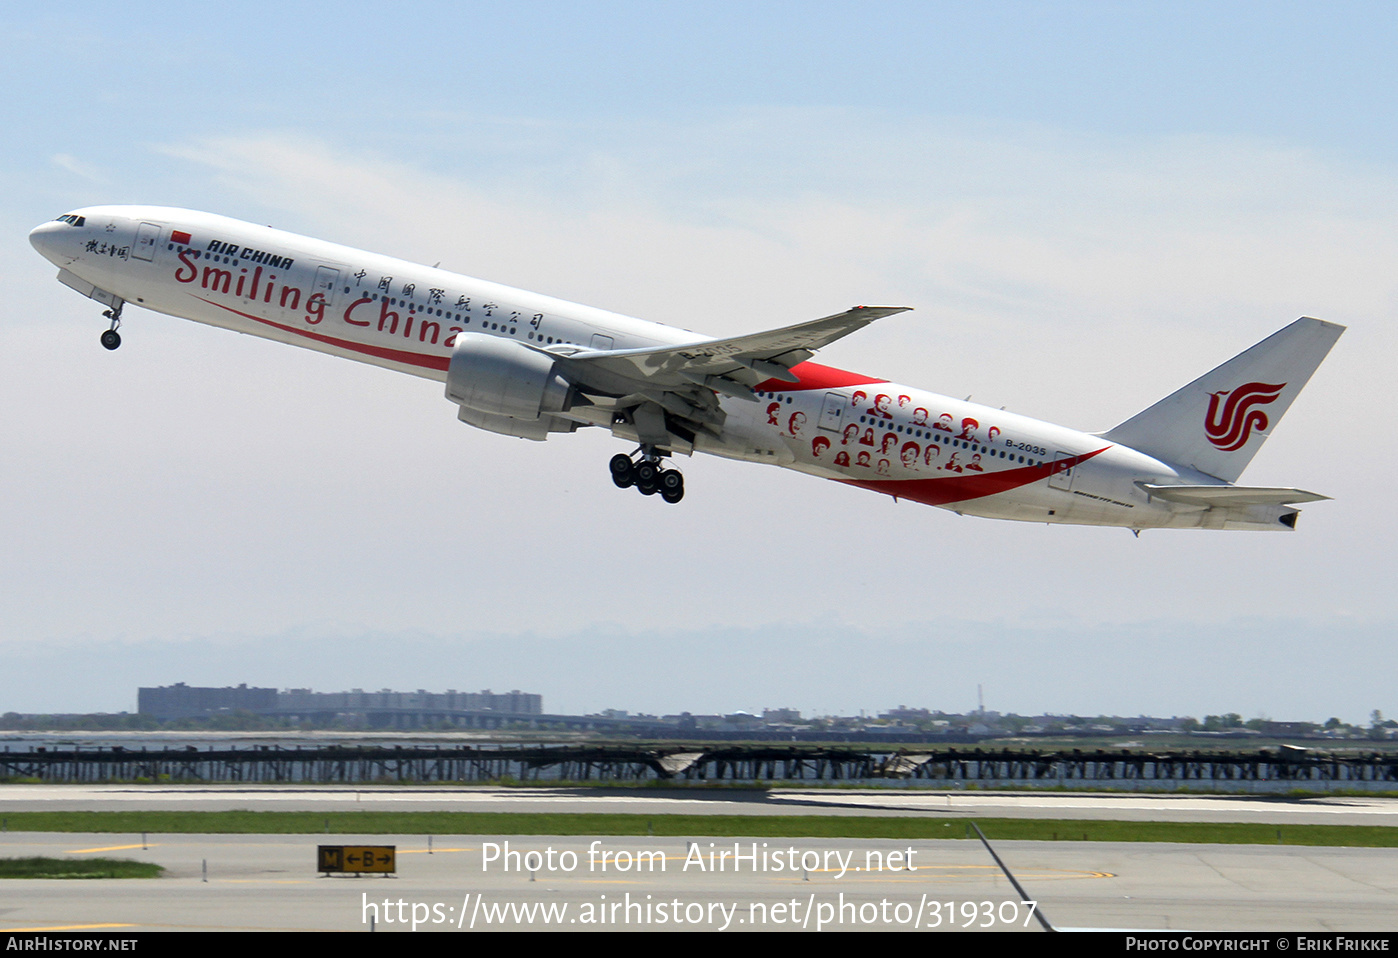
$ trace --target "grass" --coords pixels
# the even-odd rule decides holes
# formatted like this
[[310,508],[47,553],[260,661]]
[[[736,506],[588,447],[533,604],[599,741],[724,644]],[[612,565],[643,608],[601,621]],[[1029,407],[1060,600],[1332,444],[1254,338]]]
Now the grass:
[[42,857],[0,858],[0,879],[94,879],[117,878],[157,878],[164,872],[164,868],[156,864],[125,859],[96,858],[78,859],[58,859]]
[[[4,815],[6,828],[13,831],[148,834],[272,834],[646,836],[690,837],[956,839],[974,838],[965,818],[920,817],[681,815],[545,813],[405,812],[277,812],[259,811],[167,812],[14,812]],[[1090,820],[974,818],[990,840],[1165,842],[1200,844],[1281,844],[1315,846],[1398,847],[1398,827],[1349,825],[1277,825],[1257,823],[1149,822]]]

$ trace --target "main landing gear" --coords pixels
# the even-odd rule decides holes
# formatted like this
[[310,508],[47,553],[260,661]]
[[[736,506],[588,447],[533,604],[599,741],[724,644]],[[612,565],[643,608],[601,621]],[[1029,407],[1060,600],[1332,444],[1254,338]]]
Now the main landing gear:
[[101,334],[100,341],[103,347],[109,350],[116,350],[121,344],[121,337],[118,330],[121,324],[122,303],[113,308],[103,312],[103,317],[108,318],[111,322],[110,328]]
[[638,460],[624,454],[617,454],[610,460],[609,467],[614,482],[620,489],[634,486],[644,495],[650,496],[659,493],[667,503],[677,503],[684,497],[684,482],[682,474],[676,470],[664,468],[653,453],[642,452],[642,457]]

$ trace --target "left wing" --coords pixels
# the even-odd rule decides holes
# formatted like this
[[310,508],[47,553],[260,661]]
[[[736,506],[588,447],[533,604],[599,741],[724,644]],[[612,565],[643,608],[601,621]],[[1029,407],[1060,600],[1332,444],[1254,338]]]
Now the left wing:
[[571,380],[611,398],[614,409],[629,410],[643,442],[664,444],[676,431],[668,427],[678,424],[689,433],[701,428],[719,436],[725,417],[715,393],[756,402],[753,387],[770,379],[799,382],[790,368],[809,359],[815,351],[884,317],[906,311],[911,307],[857,307],[831,316],[783,328],[731,338],[705,340],[683,345],[616,350],[584,350],[553,347],[547,351],[559,356]]
[[798,381],[789,368],[807,360],[817,350],[864,327],[878,319],[911,309],[907,307],[859,307],[829,317],[774,330],[725,339],[709,340],[684,345],[603,351],[579,351],[569,358],[584,371],[589,369],[650,387],[666,389],[688,389],[697,384],[715,388],[708,380],[715,376],[749,387],[772,377],[789,382]]

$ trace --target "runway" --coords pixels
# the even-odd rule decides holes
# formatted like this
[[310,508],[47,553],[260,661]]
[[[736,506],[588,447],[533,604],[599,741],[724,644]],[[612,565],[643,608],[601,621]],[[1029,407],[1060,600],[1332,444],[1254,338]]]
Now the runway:
[[[699,858],[725,851],[724,869],[700,868],[684,839],[601,839],[598,846],[574,837],[436,838],[430,856],[424,837],[334,836],[336,844],[397,844],[398,878],[316,877],[314,852],[327,836],[154,836],[148,849],[110,835],[8,833],[0,845],[3,856],[100,854],[155,861],[170,869],[167,878],[143,881],[9,881],[0,902],[0,933],[30,930],[368,931],[371,917],[378,932],[418,931],[545,930],[954,930],[1039,932],[1039,926],[977,842],[836,840],[748,841],[693,839]],[[996,849],[1056,926],[1151,930],[1398,931],[1398,870],[1392,850],[1150,844],[1003,842]],[[502,855],[483,868],[488,841],[518,853],[538,852],[538,871],[504,870]],[[731,857],[736,843],[739,856],[770,865],[772,855],[820,863],[820,868],[767,870]],[[897,851],[899,868],[870,871],[866,868]],[[641,851],[659,853],[645,868],[636,866]],[[562,851],[577,856],[572,871],[559,864]],[[541,864],[552,849],[553,872]],[[902,868],[909,850],[915,871]],[[606,851],[608,868],[595,867]]]
[[[7,881],[0,899],[0,930],[357,930],[395,931],[547,930],[916,930],[1039,931],[1038,925],[978,842],[827,839],[623,838],[444,836],[411,836],[151,835],[146,849],[137,835],[0,832],[0,856],[113,856],[155,861],[169,870],[159,881]],[[1398,800],[927,792],[908,790],[705,791],[458,788],[328,788],[8,785],[0,788],[0,814],[25,810],[215,809],[540,811],[784,815],[889,815],[1088,818],[1398,825]],[[1124,929],[1266,931],[1398,931],[1398,849],[1005,841],[995,847],[1055,926]],[[397,878],[318,877],[315,868],[317,844],[394,844],[398,850]]]
[[1111,793],[982,792],[909,789],[684,789],[577,789],[397,786],[335,787],[108,785],[0,785],[0,814],[9,811],[104,810],[354,810],[616,813],[654,814],[934,816],[953,818],[1004,817],[1300,824],[1398,825],[1398,797],[1331,797],[1300,799],[1274,796],[1130,795]]

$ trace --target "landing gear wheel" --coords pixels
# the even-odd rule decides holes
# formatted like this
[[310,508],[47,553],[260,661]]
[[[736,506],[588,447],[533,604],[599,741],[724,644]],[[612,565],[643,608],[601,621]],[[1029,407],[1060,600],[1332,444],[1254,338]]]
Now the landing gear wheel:
[[662,496],[667,503],[678,503],[684,497],[684,481],[681,473],[671,468],[660,472],[659,483]]
[[644,446],[631,455],[617,454],[610,459],[609,468],[614,484],[620,488],[635,487],[642,495],[652,496],[658,493],[668,502],[678,502],[684,496],[683,477],[678,471],[663,468],[661,461],[652,449]]
[[118,300],[116,305],[111,309],[105,310],[102,315],[110,321],[109,329],[101,334],[100,340],[103,347],[109,350],[116,350],[121,345],[121,337],[117,331],[121,324],[121,316],[123,301]]
[[635,469],[629,457],[623,454],[617,454],[610,460],[609,467],[615,485],[621,488],[627,488],[636,483]]

